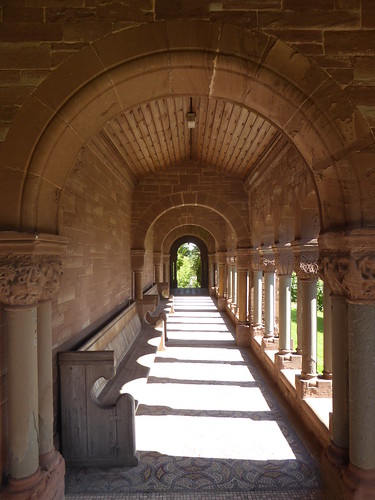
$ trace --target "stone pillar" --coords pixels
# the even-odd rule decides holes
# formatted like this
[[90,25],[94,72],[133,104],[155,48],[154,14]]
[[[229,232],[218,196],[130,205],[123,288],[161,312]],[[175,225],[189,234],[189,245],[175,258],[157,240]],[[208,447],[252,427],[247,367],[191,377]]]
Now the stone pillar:
[[[297,319],[297,345],[295,350],[297,355],[303,356],[302,355],[302,331],[303,327],[302,322],[302,302],[301,293],[302,287],[301,280],[300,280],[297,275],[297,308],[296,313]],[[301,361],[302,363],[302,359],[301,357]]]
[[348,305],[345,297],[339,295],[331,296],[331,308],[332,350],[334,354],[332,361],[332,385],[333,391],[332,395],[333,411],[331,417],[331,433],[332,445],[329,450],[329,456],[332,462],[339,465],[345,464],[348,460],[349,440],[349,401],[348,396],[349,388],[348,384],[349,380],[348,373],[349,352],[348,347]]
[[8,369],[8,406],[10,478],[4,493],[6,497],[17,498],[63,498],[65,465],[61,455],[56,452],[53,446],[53,409],[51,327],[50,319],[42,318],[38,326],[37,305],[39,300],[52,297],[57,291],[62,273],[59,255],[65,251],[67,240],[54,235],[39,235],[23,233],[4,232],[0,234],[0,300],[6,312],[7,355]]
[[217,255],[218,280],[218,309],[221,310],[225,310],[226,305],[225,296],[224,298],[225,275],[225,263],[226,257],[225,252],[218,252]]
[[249,268],[250,258],[248,249],[237,250],[237,256],[238,289],[237,298],[238,314],[238,318],[239,322],[243,323],[247,323],[247,283],[247,275]]
[[253,316],[251,326],[251,331],[252,335],[258,334],[262,329],[262,296],[263,274],[260,259],[260,253],[256,250],[251,250],[250,255],[250,264],[253,274],[254,299],[253,304]]
[[324,347],[324,358],[323,377],[326,379],[332,379],[332,328],[331,305],[331,292],[326,280],[324,281],[323,298],[323,325]]
[[275,305],[275,291],[274,287],[275,279],[275,258],[272,247],[260,249],[261,259],[264,275],[265,297],[264,319],[265,323],[264,330],[264,339],[273,339],[274,335],[274,329],[275,313],[274,309]]
[[[291,280],[293,268],[293,254],[290,244],[280,245],[282,244],[273,246],[275,252],[276,266],[278,276],[279,288],[279,349],[278,356],[282,357],[281,362],[286,355],[289,362],[291,350]],[[275,358],[275,364],[277,363]]]
[[215,289],[215,272],[214,268],[215,256],[214,254],[208,254],[208,261],[209,269],[208,273],[209,293],[210,295],[214,295]]
[[37,351],[37,312],[35,306],[21,306],[5,306],[7,327],[8,390],[8,403],[10,466],[10,476],[12,480],[19,480],[36,475],[40,475],[39,466],[39,449],[38,442],[39,438],[38,417],[38,374]]
[[297,241],[292,243],[294,255],[294,261],[295,271],[300,281],[298,284],[301,288],[299,297],[301,309],[302,343],[302,366],[301,375],[296,375],[296,389],[299,396],[303,398],[318,395],[314,385],[317,375],[317,307],[316,303],[317,291],[318,269],[318,248],[316,239],[307,242]]
[[131,257],[132,267],[134,275],[134,285],[135,301],[139,301],[143,299],[143,272],[144,264],[145,250],[141,249],[131,249]]
[[155,279],[155,283],[161,283],[163,280],[163,270],[162,257],[162,253],[160,252],[154,252],[153,255],[154,269]]
[[163,281],[169,284],[170,280],[170,255],[168,254],[163,254],[162,260],[163,264]]
[[[347,296],[348,306],[348,386],[345,369],[346,349],[343,329],[346,325],[342,322],[346,312],[342,299],[338,300],[332,297],[332,303],[337,310],[333,309],[332,321],[333,351],[333,373],[334,405],[338,403],[336,396],[337,389],[341,397],[342,406],[334,409],[332,423],[338,422],[331,430],[335,433],[336,447],[343,451],[349,444],[349,465],[341,468],[337,475],[343,474],[347,490],[341,496],[345,498],[375,498],[375,397],[375,259],[374,255],[375,241],[375,228],[358,228],[350,231],[341,231],[326,233],[319,238],[319,244],[321,248],[321,269],[328,278],[329,285],[335,294]],[[340,341],[336,338],[335,320],[341,326],[341,344],[337,353],[336,347]],[[335,372],[341,369],[341,384],[337,385],[338,379]],[[336,411],[342,411],[343,420],[339,421]],[[345,405],[345,394],[348,390],[348,405]],[[338,365],[337,356],[341,357],[341,365]]]

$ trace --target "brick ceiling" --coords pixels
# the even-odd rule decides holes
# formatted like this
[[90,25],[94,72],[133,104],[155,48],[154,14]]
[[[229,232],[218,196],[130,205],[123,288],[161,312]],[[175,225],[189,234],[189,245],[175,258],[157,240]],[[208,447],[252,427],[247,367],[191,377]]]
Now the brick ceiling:
[[112,119],[89,141],[89,145],[104,162],[117,170],[126,169],[135,182],[147,174],[163,169],[182,161],[190,159],[212,166],[226,174],[233,175],[245,180],[249,175],[275,147],[279,142],[288,142],[278,130],[262,117],[246,109],[227,101],[204,97],[192,98],[192,107],[196,115],[196,125],[191,134],[191,145],[186,115],[190,108],[190,97],[180,96],[151,100],[131,108]]

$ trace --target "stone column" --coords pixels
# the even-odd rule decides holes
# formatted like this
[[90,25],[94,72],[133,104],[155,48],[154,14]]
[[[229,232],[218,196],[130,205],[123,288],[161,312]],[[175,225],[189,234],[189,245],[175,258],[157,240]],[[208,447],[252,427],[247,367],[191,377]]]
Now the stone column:
[[326,280],[324,281],[323,298],[323,324],[324,358],[323,377],[326,379],[332,379],[332,328],[331,305],[331,292]]
[[250,257],[248,249],[238,249],[236,257],[237,258],[238,288],[237,298],[238,314],[238,318],[239,322],[243,323],[247,323],[247,275],[249,268]]
[[215,289],[215,280],[214,269],[215,255],[213,254],[208,254],[208,262],[209,268],[208,275],[209,289],[209,293],[210,295],[214,295]]
[[[8,367],[8,405],[10,478],[4,492],[6,496],[18,498],[51,498],[54,490],[54,498],[64,498],[64,460],[53,448],[53,405],[52,386],[49,382],[50,369],[44,370],[47,366],[52,366],[51,331],[49,327],[46,344],[43,333],[40,341],[37,323],[37,303],[44,295],[57,291],[61,273],[61,263],[55,256],[64,252],[68,240],[54,235],[39,235],[23,233],[4,232],[0,234],[0,300],[6,312],[7,357]],[[39,421],[48,415],[47,422],[40,433]],[[40,464],[39,459],[42,443],[44,452]],[[44,461],[47,454],[49,459]]]
[[282,244],[273,247],[275,253],[277,274],[278,274],[279,288],[279,349],[278,356],[290,358],[291,348],[291,280],[293,268],[293,254],[290,244],[280,245]]
[[264,319],[265,323],[264,330],[264,339],[274,339],[274,323],[275,291],[274,287],[275,277],[275,258],[272,247],[260,249],[261,258],[264,275],[265,297]]
[[7,328],[8,389],[8,407],[10,463],[10,476],[12,480],[20,480],[40,474],[39,467],[39,457],[38,398],[37,327],[37,313],[35,305],[27,306],[5,305]]
[[218,309],[221,310],[225,310],[226,305],[226,301],[224,295],[224,290],[225,282],[224,284],[225,276],[225,266],[226,256],[225,252],[219,252],[218,251],[217,256],[218,280]]
[[[349,465],[341,469],[347,489],[341,497],[348,498],[375,498],[375,456],[374,452],[375,440],[375,308],[375,229],[358,228],[350,231],[339,231],[325,234],[320,237],[321,255],[321,267],[333,292],[347,296],[348,308],[348,357],[346,353],[345,324],[345,306],[342,299],[332,298],[333,309],[332,313],[334,413],[332,417],[335,451],[339,448],[342,453],[349,444]],[[338,348],[340,332],[336,332],[335,321],[339,325],[341,332],[341,346]],[[346,375],[345,360],[348,359],[348,379]],[[341,381],[336,374],[336,370],[341,370]],[[340,421],[336,412],[342,412],[342,420]],[[336,391],[341,396],[341,400],[337,400]],[[347,406],[344,398],[348,391]],[[337,357],[342,359],[338,365]],[[336,407],[341,402],[342,406]]]
[[162,260],[163,264],[163,281],[169,284],[170,278],[170,255],[168,254],[163,254]]
[[302,364],[301,379],[305,380],[314,379],[317,375],[317,308],[316,303],[318,272],[318,249],[316,240],[312,240],[308,242],[294,242],[293,246],[295,271],[299,280],[300,294],[302,337]]
[[258,251],[253,249],[250,253],[250,263],[253,274],[254,299],[253,306],[253,316],[251,326],[251,331],[252,335],[256,335],[262,328],[262,290],[263,280],[262,282],[263,274],[260,259],[260,255]]
[[163,280],[163,274],[162,253],[160,252],[154,252],[153,255],[154,269],[155,279],[155,283],[161,283]]
[[145,250],[141,249],[131,249],[131,257],[132,267],[134,275],[134,279],[135,301],[139,301],[143,299],[143,272],[144,264]]

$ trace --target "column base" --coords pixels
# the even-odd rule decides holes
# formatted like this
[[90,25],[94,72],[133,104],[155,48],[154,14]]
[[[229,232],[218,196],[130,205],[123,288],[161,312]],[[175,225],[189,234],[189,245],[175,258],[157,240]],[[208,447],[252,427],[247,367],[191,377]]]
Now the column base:
[[248,324],[237,324],[236,327],[236,345],[246,347],[250,346],[250,338],[251,340],[250,333],[250,328]]
[[325,453],[327,459],[335,468],[340,469],[344,466],[348,464],[349,460],[349,454],[348,449],[340,447],[336,445],[331,441],[330,445],[326,448]]
[[250,326],[250,333],[252,337],[263,335],[264,329],[263,325],[262,324],[254,323]]
[[324,451],[321,458],[321,466],[320,468],[322,477],[323,485],[324,498],[346,500],[348,500],[352,498],[348,489],[343,480],[343,471],[346,463],[341,463],[345,456],[348,460],[348,450],[345,450],[336,446],[331,442],[329,446]]
[[43,493],[44,496],[38,497],[46,500],[50,499],[53,500],[61,500],[64,498],[65,486],[65,462],[61,454],[54,449],[47,454],[40,456],[40,464],[42,468],[42,473],[46,474],[46,485],[45,490]]
[[286,354],[278,353],[275,356],[275,367],[277,370],[288,369],[301,370],[302,366],[302,356],[297,354],[291,353]]
[[225,298],[223,297],[219,297],[217,300],[217,307],[219,311],[225,311],[226,309],[226,304],[227,302]]
[[9,478],[7,485],[2,492],[2,498],[5,500],[24,500],[47,499],[48,497],[42,496],[46,486],[46,474],[41,472],[40,467],[36,472],[30,476],[20,479]]
[[266,337],[264,336],[262,339],[262,349],[265,350],[279,350],[279,338],[274,336]]
[[309,379],[304,378],[302,375],[296,375],[295,378],[296,393],[302,399],[311,397],[322,398],[328,398],[332,397],[332,381],[328,380],[318,377],[313,377]]
[[357,467],[350,463],[349,464],[343,475],[344,482],[347,487],[349,491],[348,498],[353,498],[357,500],[367,500],[375,497],[375,469],[365,470]]

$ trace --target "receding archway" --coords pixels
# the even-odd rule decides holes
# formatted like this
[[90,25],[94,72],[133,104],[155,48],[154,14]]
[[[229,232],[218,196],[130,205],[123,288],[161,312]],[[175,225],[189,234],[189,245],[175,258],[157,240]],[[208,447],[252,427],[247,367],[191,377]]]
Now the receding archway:
[[174,289],[178,288],[177,275],[177,254],[178,250],[183,244],[187,243],[191,243],[195,245],[199,248],[201,261],[201,289],[208,289],[208,252],[206,244],[199,238],[195,236],[190,235],[186,235],[177,239],[172,245],[170,251],[170,280],[171,288]]

